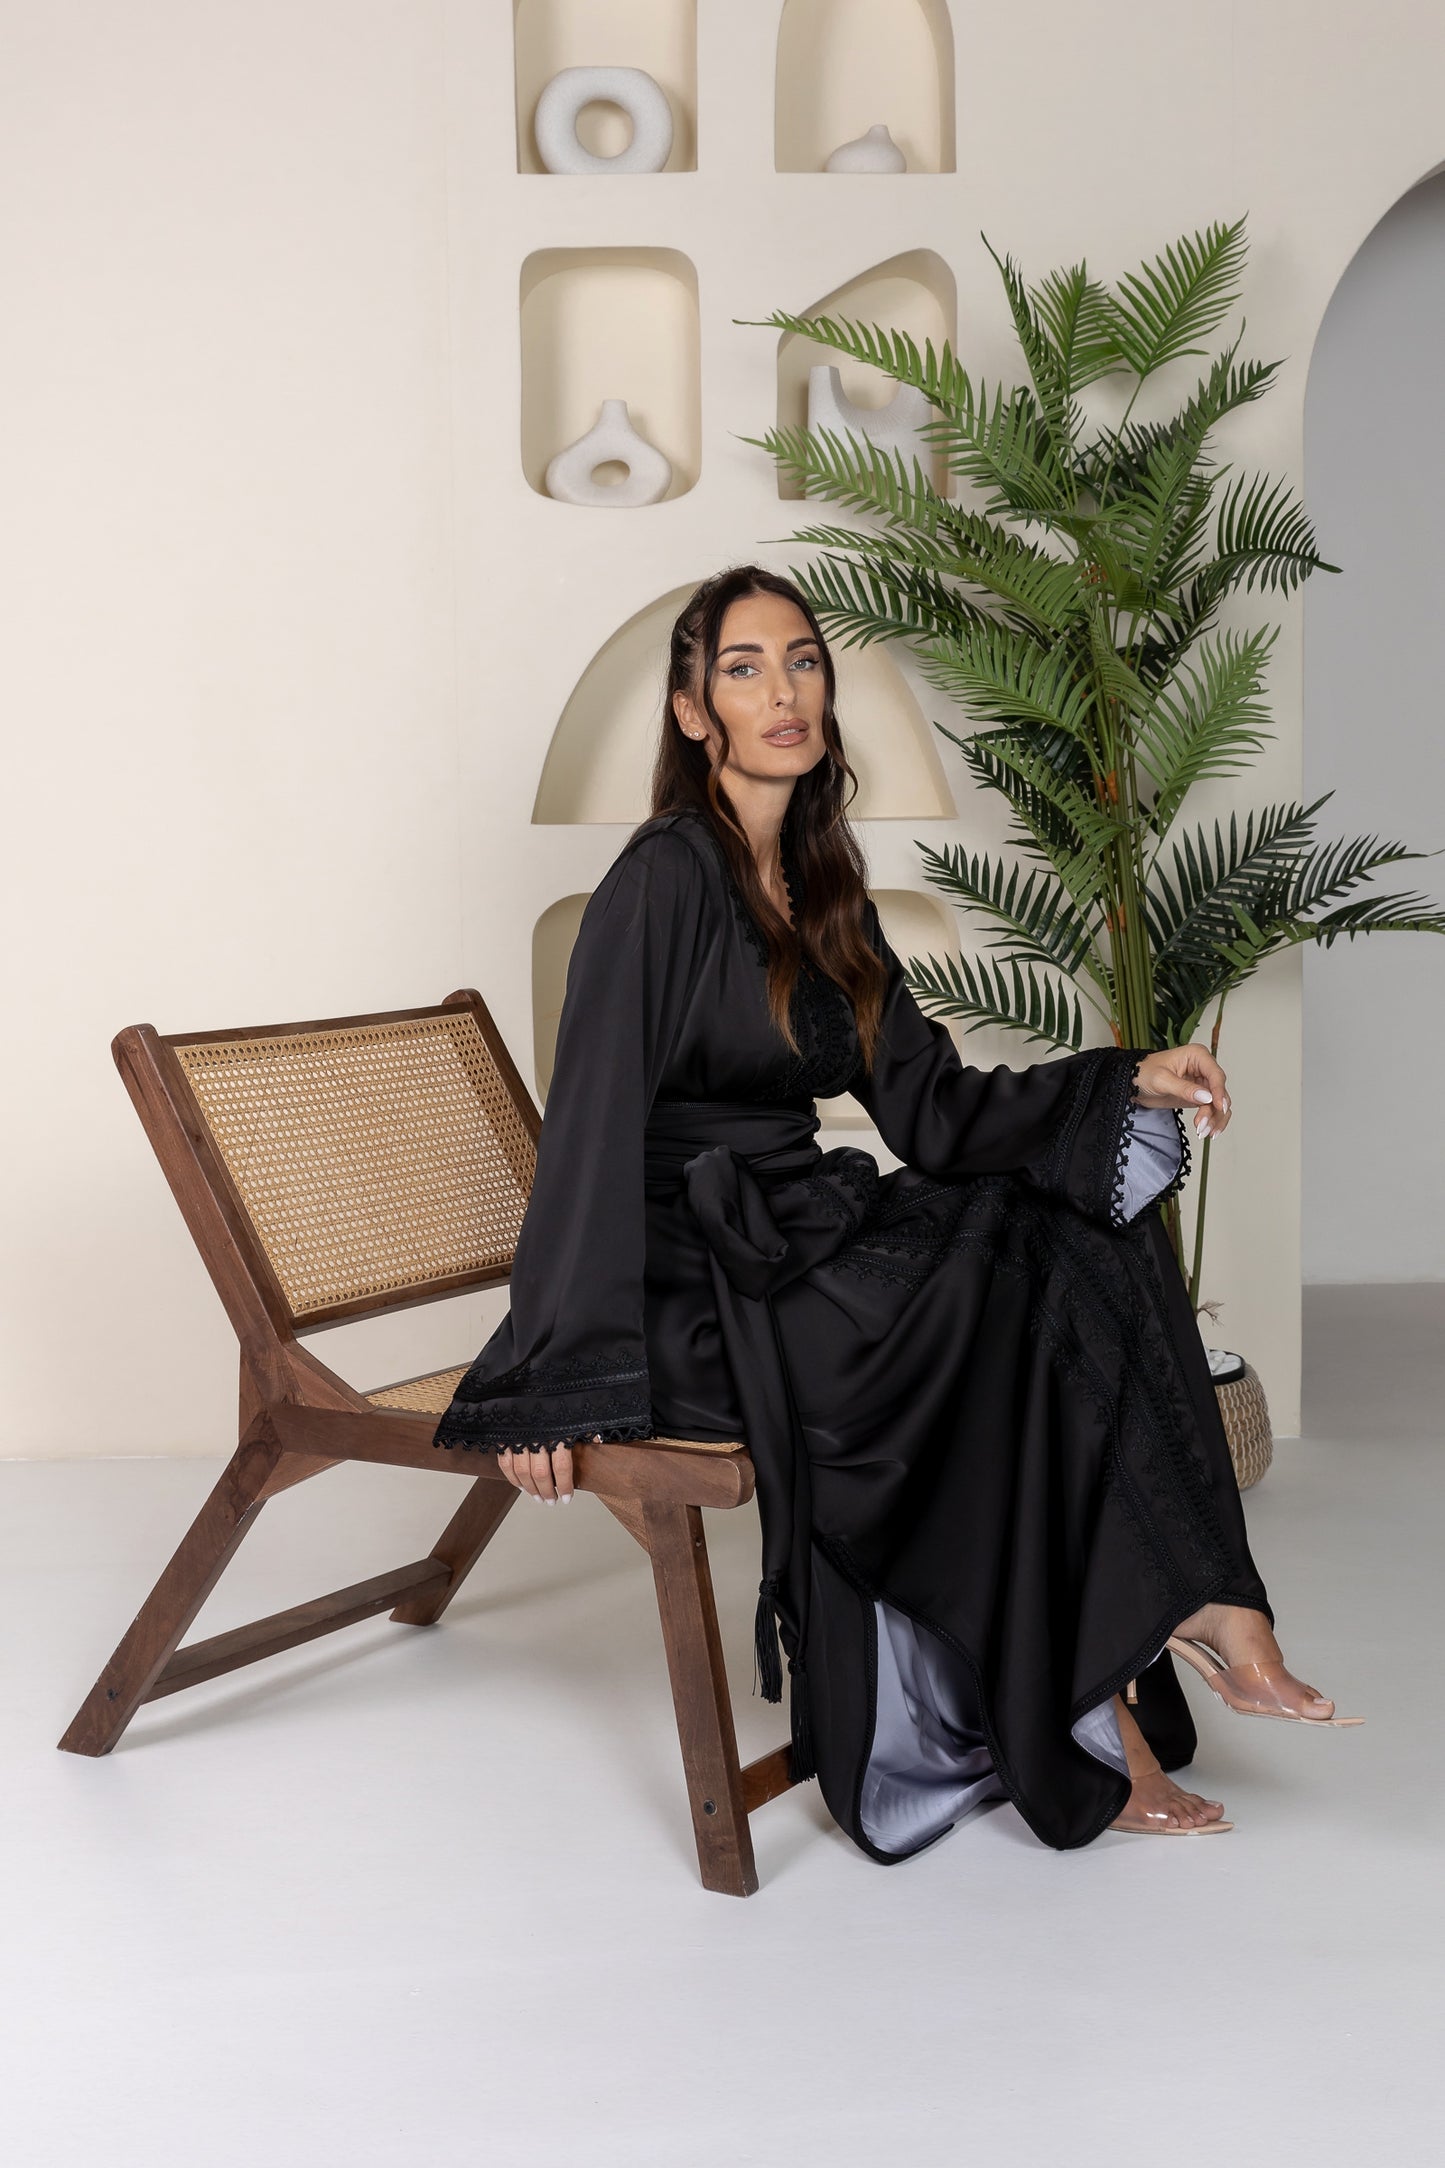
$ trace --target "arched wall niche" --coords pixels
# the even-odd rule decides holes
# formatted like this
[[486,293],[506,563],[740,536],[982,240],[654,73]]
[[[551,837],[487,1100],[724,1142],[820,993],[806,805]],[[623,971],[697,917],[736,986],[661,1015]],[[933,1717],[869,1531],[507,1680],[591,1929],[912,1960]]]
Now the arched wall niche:
[[[1305,501],[1325,557],[1342,566],[1341,576],[1319,575],[1304,587],[1302,798],[1335,793],[1320,815],[1320,837],[1372,834],[1427,851],[1445,844],[1445,749],[1437,726],[1439,506],[1445,487],[1445,450],[1434,430],[1381,422],[1382,382],[1394,414],[1424,417],[1434,406],[1445,318],[1445,163],[1436,163],[1377,218],[1346,263],[1323,312],[1311,353],[1304,412]],[[1302,1278],[1307,1283],[1445,1281],[1445,1160],[1419,1149],[1413,1087],[1377,1053],[1409,1014],[1420,1061],[1445,1053],[1445,942],[1422,936],[1338,942],[1327,951],[1306,944],[1302,957]],[[1438,901],[1445,892],[1445,860],[1435,859],[1377,875],[1376,890],[1414,890]],[[1342,1163],[1337,1139],[1347,1129],[1356,1143]],[[1369,1124],[1358,1125],[1353,1112],[1363,1100],[1372,1106]]]
[[[912,250],[879,263],[794,314],[842,317],[909,333],[921,347],[931,339],[936,351],[945,341],[954,342],[957,304],[956,284],[949,266],[932,250]],[[789,332],[779,339],[777,366],[778,427],[806,427],[809,370],[822,362],[838,367],[843,394],[861,407],[879,408],[887,404],[898,388],[876,370],[840,356],[817,342]],[[779,478],[779,495],[797,501],[802,494],[791,481]],[[947,477],[935,461],[934,485],[944,487]]]
[[[547,174],[537,152],[532,116],[544,87],[560,69],[576,66],[626,66],[644,69],[666,94],[673,113],[673,143],[664,172],[692,170],[696,168],[696,0],[514,0],[514,59],[518,172]],[[621,110],[609,104],[585,107],[578,121],[578,140],[596,156],[615,156],[630,142],[630,125]]]
[[[952,25],[946,0],[786,0],[779,27],[775,77],[775,169],[780,172],[822,172],[831,152],[878,123],[884,123],[907,159],[909,174],[951,172],[955,169],[954,54]],[[836,176],[840,186],[853,184],[853,177]]]
[[[533,809],[533,823],[636,823],[647,816],[649,783],[664,694],[670,629],[692,587],[671,590],[625,623],[597,651],[565,704],[545,759]],[[838,676],[838,710],[845,748],[859,780],[859,794],[850,809],[852,819],[952,819],[956,811],[931,729],[908,679],[883,645],[861,649],[833,648]]]
[[[697,272],[688,258],[673,249],[617,248],[539,250],[524,261],[519,287],[522,354],[521,455],[527,482],[545,496],[545,473],[552,457],[591,430],[607,397],[625,400],[633,427],[668,456],[673,472],[664,502],[684,494],[696,484],[702,466]],[[646,516],[644,511],[568,507],[576,514],[604,519]]]
[[[583,892],[562,897],[542,913],[534,928],[532,950],[533,1038],[534,1069],[538,1098],[544,1101],[554,1072],[556,1042],[566,984],[567,967],[589,896]],[[912,890],[872,890],[888,942],[900,956],[959,954],[957,917],[928,895]],[[870,1119],[858,1100],[847,1094],[817,1103],[821,1126],[828,1130],[870,1128]]]

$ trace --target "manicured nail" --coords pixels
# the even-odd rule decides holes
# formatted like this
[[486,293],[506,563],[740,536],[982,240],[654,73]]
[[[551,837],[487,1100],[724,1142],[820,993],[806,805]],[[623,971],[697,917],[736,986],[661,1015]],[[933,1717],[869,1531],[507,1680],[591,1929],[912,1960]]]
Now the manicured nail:
[[1207,1090],[1197,1089],[1194,1095],[1196,1100],[1207,1103],[1212,1103],[1212,1096]]
[[562,1495],[561,1503],[567,1504],[571,1502],[573,1494],[570,1493]]

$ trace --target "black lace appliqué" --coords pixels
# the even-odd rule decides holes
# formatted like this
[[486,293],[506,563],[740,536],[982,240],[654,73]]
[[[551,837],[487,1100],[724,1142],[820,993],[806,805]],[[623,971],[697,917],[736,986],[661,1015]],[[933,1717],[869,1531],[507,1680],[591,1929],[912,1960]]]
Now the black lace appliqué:
[[[801,960],[792,1000],[791,1023],[799,1047],[768,1092],[757,1096],[770,1102],[802,1098],[835,1097],[847,1089],[857,1067],[859,1050],[853,1006],[845,990],[805,956]],[[739,927],[765,971],[770,960],[766,938],[747,906],[725,861],[726,883]],[[781,861],[793,922],[800,920],[802,895],[801,876],[786,846]]]
[[603,1442],[633,1442],[655,1436],[648,1370],[635,1350],[620,1350],[613,1354],[562,1358],[538,1364],[526,1360],[488,1380],[477,1376],[476,1364],[463,1380],[433,1439],[437,1447],[502,1451],[513,1445],[536,1447],[592,1440],[600,1434]]

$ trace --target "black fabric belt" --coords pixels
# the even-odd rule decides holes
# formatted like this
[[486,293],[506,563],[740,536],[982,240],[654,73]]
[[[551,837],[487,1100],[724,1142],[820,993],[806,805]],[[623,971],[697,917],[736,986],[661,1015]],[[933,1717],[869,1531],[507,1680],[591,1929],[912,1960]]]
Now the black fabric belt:
[[763,1573],[754,1623],[760,1689],[766,1699],[781,1701],[780,1632],[789,1658],[793,1777],[799,1781],[815,1774],[806,1675],[812,1568],[811,1486],[808,1454],[773,1298],[778,1289],[817,1259],[795,1255],[769,1207],[767,1190],[813,1171],[823,1156],[815,1140],[820,1121],[815,1110],[700,1101],[655,1101],[645,1129],[645,1184],[649,1196],[684,1194],[706,1242],[722,1336],[744,1420],[746,1442],[755,1467],[763,1538]]

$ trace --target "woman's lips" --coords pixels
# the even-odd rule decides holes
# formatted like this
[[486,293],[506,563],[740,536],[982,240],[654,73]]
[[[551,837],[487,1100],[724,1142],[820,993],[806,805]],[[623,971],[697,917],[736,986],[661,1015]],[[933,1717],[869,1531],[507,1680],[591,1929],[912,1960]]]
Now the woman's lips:
[[762,735],[771,742],[782,742],[806,736],[808,726],[804,724],[793,724],[784,726],[776,726]]

